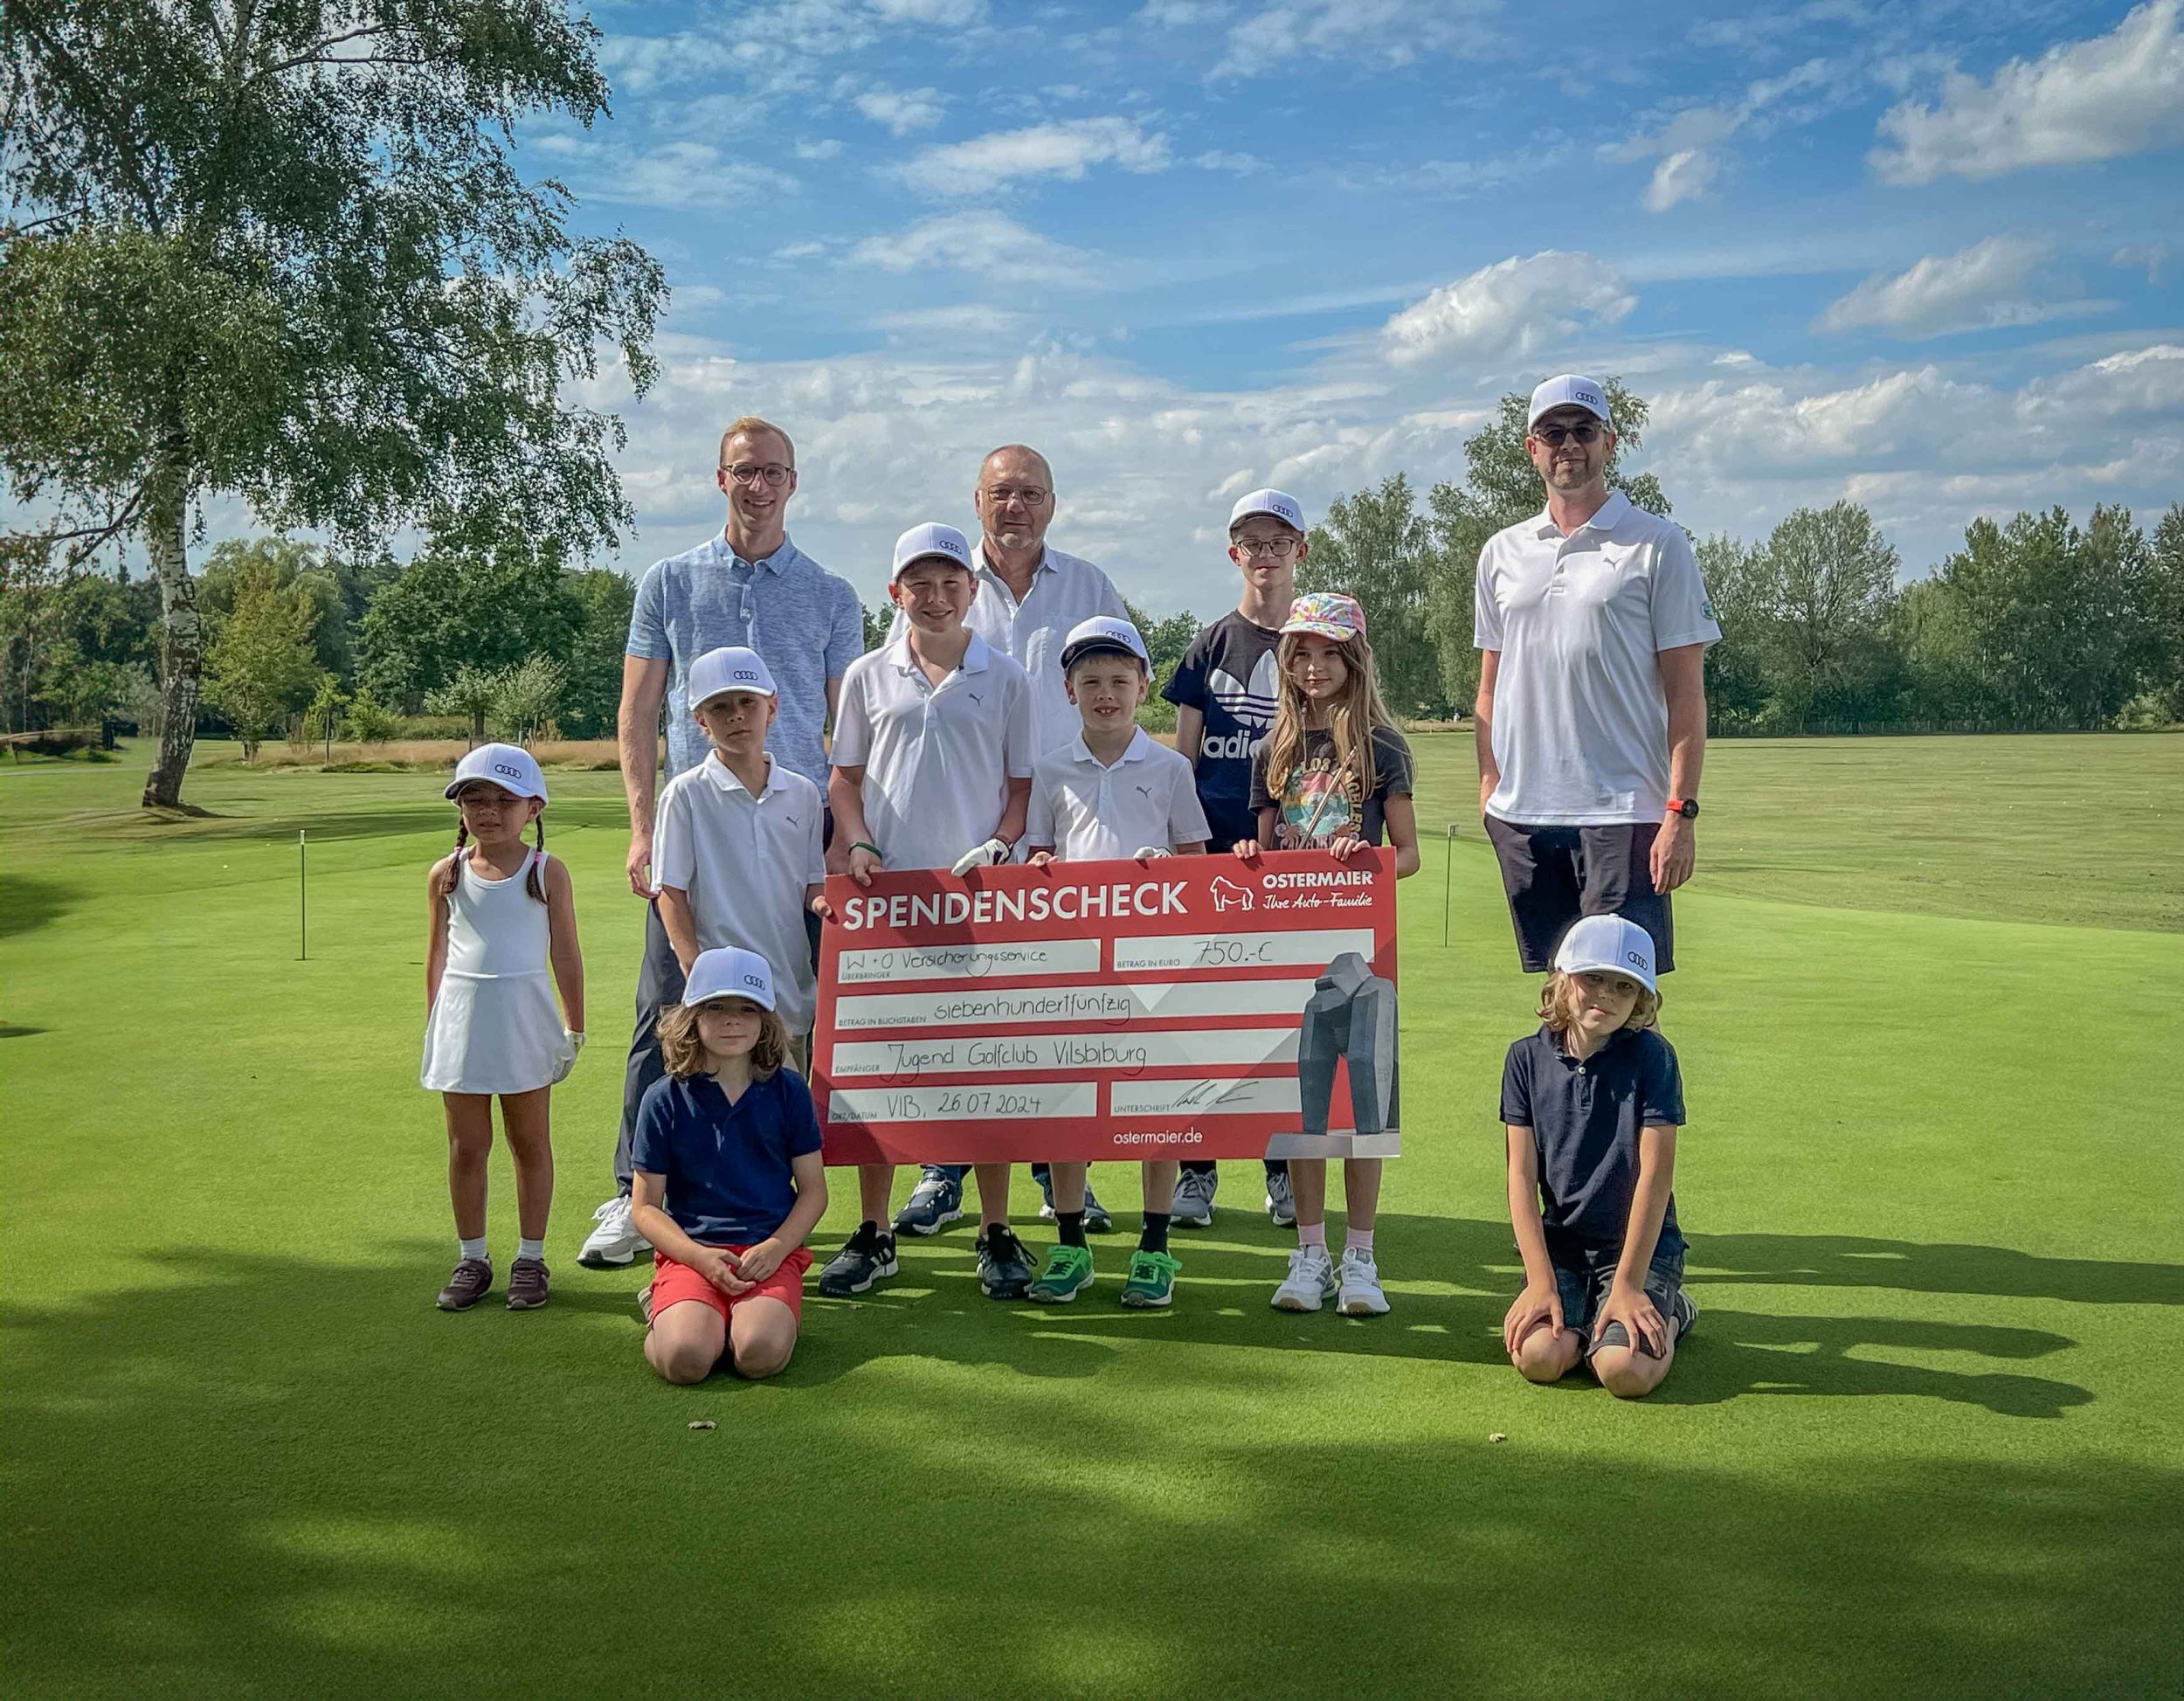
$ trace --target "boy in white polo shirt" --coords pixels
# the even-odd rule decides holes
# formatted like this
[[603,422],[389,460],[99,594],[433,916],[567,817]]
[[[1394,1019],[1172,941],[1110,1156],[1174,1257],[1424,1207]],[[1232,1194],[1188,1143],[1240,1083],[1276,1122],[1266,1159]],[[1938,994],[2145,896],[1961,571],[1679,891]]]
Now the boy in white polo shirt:
[[[1026,842],[1032,862],[1106,861],[1205,854],[1209,830],[1188,759],[1147,737],[1134,718],[1149,685],[1149,659],[1141,636],[1128,620],[1102,616],[1083,621],[1068,632],[1060,659],[1066,688],[1082,727],[1075,738],[1040,759],[1034,769]],[[1168,1252],[1168,1233],[1178,1165],[1171,1158],[1143,1164],[1143,1229],[1120,1302],[1135,1310],[1170,1304],[1178,1263]],[[1068,1303],[1094,1279],[1094,1261],[1086,1239],[1087,1163],[1051,1164],[1055,1214],[1061,1238],[1026,1296],[1040,1303]]]
[[746,647],[708,651],[691,664],[687,681],[694,716],[713,747],[704,762],[669,780],[658,806],[653,855],[662,923],[686,976],[700,951],[733,946],[758,953],[774,972],[778,1010],[792,1040],[791,1058],[800,1073],[806,1064],[817,992],[803,914],[820,898],[824,876],[821,799],[812,781],[781,765],[764,748],[778,710],[777,688],[765,661]]
[[[830,792],[839,839],[848,845],[848,874],[865,885],[874,870],[950,869],[956,873],[1009,859],[1025,828],[1033,757],[1031,685],[1022,667],[965,627],[964,618],[974,593],[969,541],[955,528],[929,522],[906,531],[895,543],[889,592],[909,623],[888,645],[852,662],[843,679],[835,725]],[[821,1293],[837,1297],[864,1290],[897,1269],[895,1234],[887,1227],[893,1165],[860,1165],[860,1191],[864,1220],[820,1275]],[[1027,1253],[1008,1225],[1009,1165],[976,1165],[982,1210],[978,1249],[979,1286],[992,1298],[1020,1298],[1033,1275]]]

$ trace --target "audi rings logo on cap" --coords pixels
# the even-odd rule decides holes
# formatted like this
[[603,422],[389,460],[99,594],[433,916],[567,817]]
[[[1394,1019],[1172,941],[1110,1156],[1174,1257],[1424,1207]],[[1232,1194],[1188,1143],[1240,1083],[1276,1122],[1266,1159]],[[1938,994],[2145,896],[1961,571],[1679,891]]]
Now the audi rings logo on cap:
[[525,778],[522,771],[514,764],[497,761],[492,764],[494,772],[521,781]]
[[762,977],[746,972],[741,978],[743,983],[747,986],[764,990],[765,983]]
[[1643,969],[1648,966],[1647,959],[1642,954],[1635,951],[1627,951],[1625,955],[1628,963]]
[[758,675],[756,671],[749,668],[736,668],[730,676],[739,681],[745,681],[756,683],[758,680]]

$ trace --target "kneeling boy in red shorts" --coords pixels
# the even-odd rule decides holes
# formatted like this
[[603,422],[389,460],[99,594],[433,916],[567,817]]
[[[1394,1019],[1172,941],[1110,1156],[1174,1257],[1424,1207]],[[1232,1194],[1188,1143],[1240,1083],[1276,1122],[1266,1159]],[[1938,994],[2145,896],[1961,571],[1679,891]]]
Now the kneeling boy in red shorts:
[[656,1273],[649,1297],[646,1357],[663,1379],[683,1385],[702,1381],[727,1355],[738,1374],[771,1377],[787,1366],[800,1321],[802,1277],[812,1260],[803,1243],[827,1207],[820,1128],[803,1076],[784,1066],[791,1041],[776,1008],[772,972],[764,958],[741,948],[723,947],[700,952],[689,970],[683,1002],[663,1014],[660,1030],[666,1075],[645,1094],[633,1137],[632,1221],[655,1249]]

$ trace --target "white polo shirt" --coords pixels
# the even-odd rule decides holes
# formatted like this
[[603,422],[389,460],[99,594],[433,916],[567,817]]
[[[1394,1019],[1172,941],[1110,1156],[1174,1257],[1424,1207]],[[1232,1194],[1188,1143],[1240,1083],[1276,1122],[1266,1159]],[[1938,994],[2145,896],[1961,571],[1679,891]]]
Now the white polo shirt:
[[[986,564],[982,542],[973,550],[975,596],[964,622],[996,650],[1014,659],[1028,673],[1033,690],[1035,754],[1043,755],[1064,746],[1081,730],[1081,716],[1068,699],[1059,659],[1070,630],[1095,615],[1130,619],[1122,597],[1103,571],[1089,561],[1047,547],[1025,597],[1019,602],[1003,579]],[[907,618],[897,610],[889,640],[903,636]]]
[[818,787],[769,755],[767,779],[754,798],[714,751],[697,766],[671,778],[659,798],[653,852],[655,879],[688,894],[701,950],[736,945],[764,956],[774,972],[778,1013],[793,1034],[810,1031],[815,1016],[815,984],[804,917],[805,889],[824,881],[821,798]]
[[1491,743],[1501,780],[1485,807],[1495,817],[1529,826],[1658,822],[1666,809],[1669,773],[1667,704],[1656,660],[1659,651],[1721,640],[1688,535],[1671,522],[1635,507],[1619,491],[1585,524],[1565,538],[1545,512],[1495,534],[1480,553],[1476,582],[1475,642],[1499,654]]
[[1027,778],[1033,771],[1032,688],[1022,667],[973,633],[960,667],[935,687],[911,659],[907,631],[850,664],[843,679],[833,745],[834,764],[865,769],[862,794],[867,832],[888,869],[948,868],[964,854],[993,836],[1005,806],[1009,778]]
[[1042,757],[1035,765],[1026,846],[1033,848],[1050,846],[1064,861],[1124,859],[1143,847],[1206,842],[1211,836],[1189,760],[1137,729],[1118,761],[1110,768],[1091,753],[1081,730],[1068,746]]

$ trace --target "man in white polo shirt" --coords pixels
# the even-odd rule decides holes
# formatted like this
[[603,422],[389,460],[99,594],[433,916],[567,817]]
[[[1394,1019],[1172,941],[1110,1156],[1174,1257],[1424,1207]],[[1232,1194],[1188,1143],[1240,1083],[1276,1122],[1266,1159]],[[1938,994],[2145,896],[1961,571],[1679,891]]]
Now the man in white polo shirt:
[[1616,440],[1605,388],[1589,377],[1564,374],[1538,386],[1528,410],[1527,449],[1547,491],[1544,512],[1495,535],[1481,551],[1476,582],[1475,639],[1482,658],[1475,724],[1484,821],[1500,865],[1524,969],[1545,973],[1562,934],[1580,915],[1620,914],[1644,926],[1655,941],[1658,973],[1674,967],[1669,894],[1690,877],[1706,727],[1702,660],[1720,636],[1687,535],[1670,522],[1636,508],[1606,481]]

